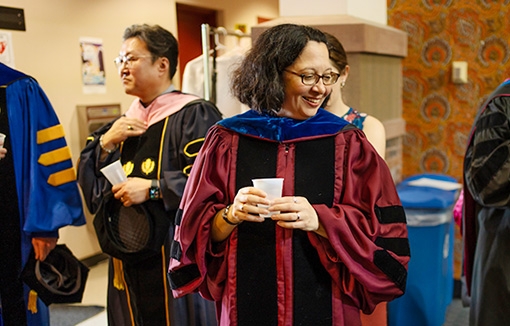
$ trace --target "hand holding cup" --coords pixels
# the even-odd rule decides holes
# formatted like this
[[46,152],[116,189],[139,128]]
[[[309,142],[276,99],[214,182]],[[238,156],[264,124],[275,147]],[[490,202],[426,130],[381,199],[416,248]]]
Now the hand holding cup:
[[[260,178],[258,179],[252,179],[253,185],[256,188],[263,190],[267,195],[267,199],[271,201],[276,198],[282,197],[283,178]],[[274,214],[278,214],[281,212],[273,211],[266,215],[262,214],[259,214],[260,217],[269,218]],[[257,206],[260,207],[267,208],[268,206],[258,204]]]
[[105,167],[100,170],[105,176],[112,185],[115,185],[123,182],[127,180],[127,177],[124,171],[121,163],[120,160],[118,160],[114,162]]

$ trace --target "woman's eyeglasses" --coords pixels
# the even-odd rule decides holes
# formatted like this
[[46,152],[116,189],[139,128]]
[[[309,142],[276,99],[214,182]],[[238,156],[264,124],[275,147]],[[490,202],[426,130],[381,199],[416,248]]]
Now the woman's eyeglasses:
[[311,73],[301,74],[288,70],[284,70],[287,72],[295,75],[301,77],[301,80],[304,85],[309,86],[313,86],[318,83],[321,78],[322,78],[323,82],[323,84],[327,86],[335,84],[338,80],[340,74],[333,72],[328,73],[323,75],[315,74],[317,73]]

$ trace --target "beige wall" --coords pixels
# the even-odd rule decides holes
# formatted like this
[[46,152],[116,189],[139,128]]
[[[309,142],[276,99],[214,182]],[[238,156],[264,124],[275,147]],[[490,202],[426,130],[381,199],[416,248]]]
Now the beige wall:
[[387,24],[387,0],[314,0],[313,5],[308,1],[284,0],[279,0],[280,4],[280,16],[284,17],[301,16],[313,16],[336,15],[347,15],[355,17],[385,25]]
[[[11,31],[14,51],[15,68],[35,77],[46,92],[55,109],[66,132],[66,137],[75,161],[78,157],[82,146],[80,141],[76,106],[81,105],[94,105],[120,103],[123,112],[127,109],[133,98],[125,94],[118,79],[113,59],[118,53],[124,28],[134,23],[160,24],[176,35],[175,0],[35,0],[2,0],[0,5],[24,9],[26,25],[26,31]],[[253,0],[249,1],[227,0],[210,1],[206,0],[178,1],[190,5],[206,7],[222,11],[221,18],[224,27],[232,30],[237,23],[245,24],[251,27],[257,23],[257,16],[272,18],[278,16],[278,0]],[[79,37],[89,37],[100,38],[103,42],[106,77],[106,94],[84,94],[82,90],[81,77],[81,63]],[[91,225],[86,227],[66,228],[61,233],[61,241],[66,242],[79,258],[83,258],[95,254],[98,250]]]

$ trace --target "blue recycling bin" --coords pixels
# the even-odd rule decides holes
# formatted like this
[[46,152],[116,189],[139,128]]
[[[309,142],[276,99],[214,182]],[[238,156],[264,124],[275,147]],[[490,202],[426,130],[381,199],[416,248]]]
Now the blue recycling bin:
[[[405,295],[388,303],[388,326],[442,326],[445,319],[446,310],[453,297],[453,258],[454,228],[452,218],[452,209],[458,194],[458,189],[440,189],[428,185],[430,181],[436,181],[452,188],[459,185],[455,179],[446,175],[432,174],[421,174],[408,178],[396,186],[405,211],[408,225],[408,234],[411,252],[411,258],[409,263],[406,290]],[[415,182],[422,185],[414,185]]]

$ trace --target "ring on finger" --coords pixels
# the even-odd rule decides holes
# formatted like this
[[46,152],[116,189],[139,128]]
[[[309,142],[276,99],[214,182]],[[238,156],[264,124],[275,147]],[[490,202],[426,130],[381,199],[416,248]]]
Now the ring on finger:
[[293,200],[294,201],[292,202],[297,203],[297,199],[294,195]]
[[297,220],[301,219],[300,218],[300,217],[299,213],[296,213],[297,217],[296,221]]
[[127,129],[129,130],[133,130],[133,127],[130,125],[128,125]]
[[239,210],[241,211],[245,211],[242,209],[244,208],[244,204],[242,204],[239,206]]

